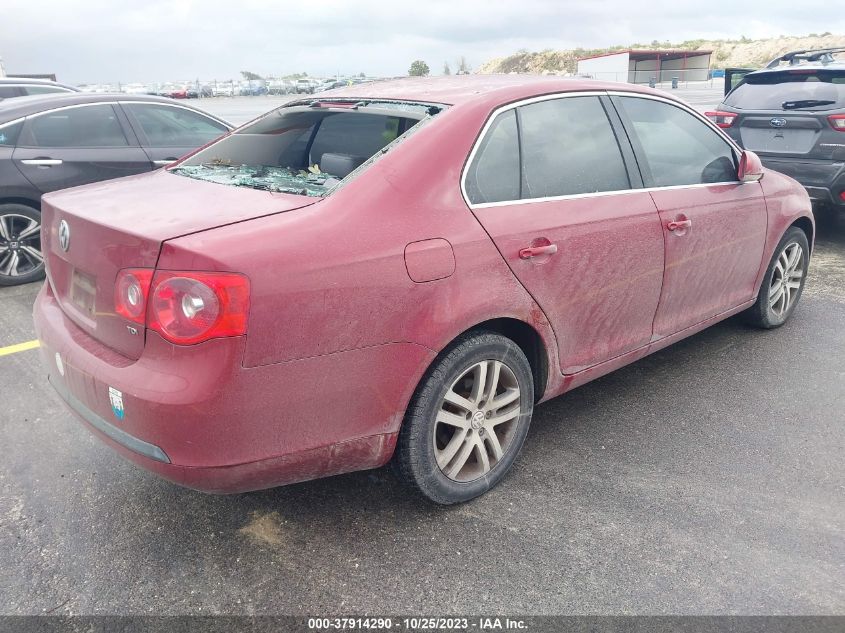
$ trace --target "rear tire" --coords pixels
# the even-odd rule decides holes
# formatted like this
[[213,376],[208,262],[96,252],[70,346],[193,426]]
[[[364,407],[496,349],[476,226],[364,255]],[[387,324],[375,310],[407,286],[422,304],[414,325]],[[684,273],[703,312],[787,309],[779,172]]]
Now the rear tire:
[[0,286],[9,286],[27,283],[43,279],[45,275],[40,233],[41,223],[41,216],[40,212],[28,206],[16,203],[0,204]]
[[433,502],[445,505],[467,501],[486,492],[503,478],[517,457],[528,431],[534,404],[533,374],[525,353],[511,340],[494,332],[480,331],[462,336],[438,359],[420,383],[409,407],[399,436],[394,463],[401,478],[416,491]]
[[745,321],[753,326],[768,329],[779,327],[785,323],[794,311],[800,299],[807,276],[809,260],[809,244],[806,234],[800,229],[793,226],[788,229],[776,248],[761,285],[755,304],[744,313]]

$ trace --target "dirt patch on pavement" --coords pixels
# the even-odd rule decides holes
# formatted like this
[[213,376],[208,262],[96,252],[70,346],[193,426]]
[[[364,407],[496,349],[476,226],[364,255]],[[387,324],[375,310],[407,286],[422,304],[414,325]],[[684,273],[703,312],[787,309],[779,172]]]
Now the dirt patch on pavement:
[[281,545],[284,541],[284,530],[282,525],[283,521],[279,513],[274,511],[269,513],[252,512],[250,522],[239,530],[240,533],[255,541],[271,545]]

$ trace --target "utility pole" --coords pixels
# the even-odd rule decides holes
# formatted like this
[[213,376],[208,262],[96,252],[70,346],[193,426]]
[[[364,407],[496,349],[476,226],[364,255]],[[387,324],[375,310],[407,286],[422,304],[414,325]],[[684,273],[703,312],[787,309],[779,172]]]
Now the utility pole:
[[5,77],[6,75],[2,57],[0,57],[0,78]]

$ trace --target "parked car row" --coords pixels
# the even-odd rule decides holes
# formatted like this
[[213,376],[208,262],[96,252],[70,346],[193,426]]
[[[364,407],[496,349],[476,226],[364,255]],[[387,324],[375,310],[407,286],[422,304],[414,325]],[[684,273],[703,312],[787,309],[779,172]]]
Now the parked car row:
[[42,80],[22,79],[0,79],[0,99],[31,94],[42,94],[61,91],[79,91],[87,93],[105,94],[118,92],[131,95],[144,94],[162,96],[177,99],[183,99],[228,96],[246,96],[298,94],[308,94],[365,82],[371,80],[358,77],[344,79],[331,78],[323,80],[303,78],[297,80],[283,79],[270,79],[238,80],[202,82],[198,81],[180,82],[168,82],[157,84],[132,83],[124,84],[87,84],[75,87]]

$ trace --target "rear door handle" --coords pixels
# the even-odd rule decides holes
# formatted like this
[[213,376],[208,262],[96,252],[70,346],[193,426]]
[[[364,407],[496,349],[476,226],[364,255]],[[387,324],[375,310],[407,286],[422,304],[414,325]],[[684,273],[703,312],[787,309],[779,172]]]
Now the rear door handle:
[[60,159],[42,158],[38,158],[34,159],[21,159],[22,164],[26,165],[30,165],[46,167],[61,165],[64,162]]
[[671,231],[685,230],[691,228],[692,222],[688,218],[683,220],[679,220],[671,221],[666,225],[668,230]]
[[558,249],[557,244],[548,244],[550,245],[537,246],[524,248],[519,251],[519,257],[522,259],[529,259],[537,256],[546,255],[551,255],[556,253]]

